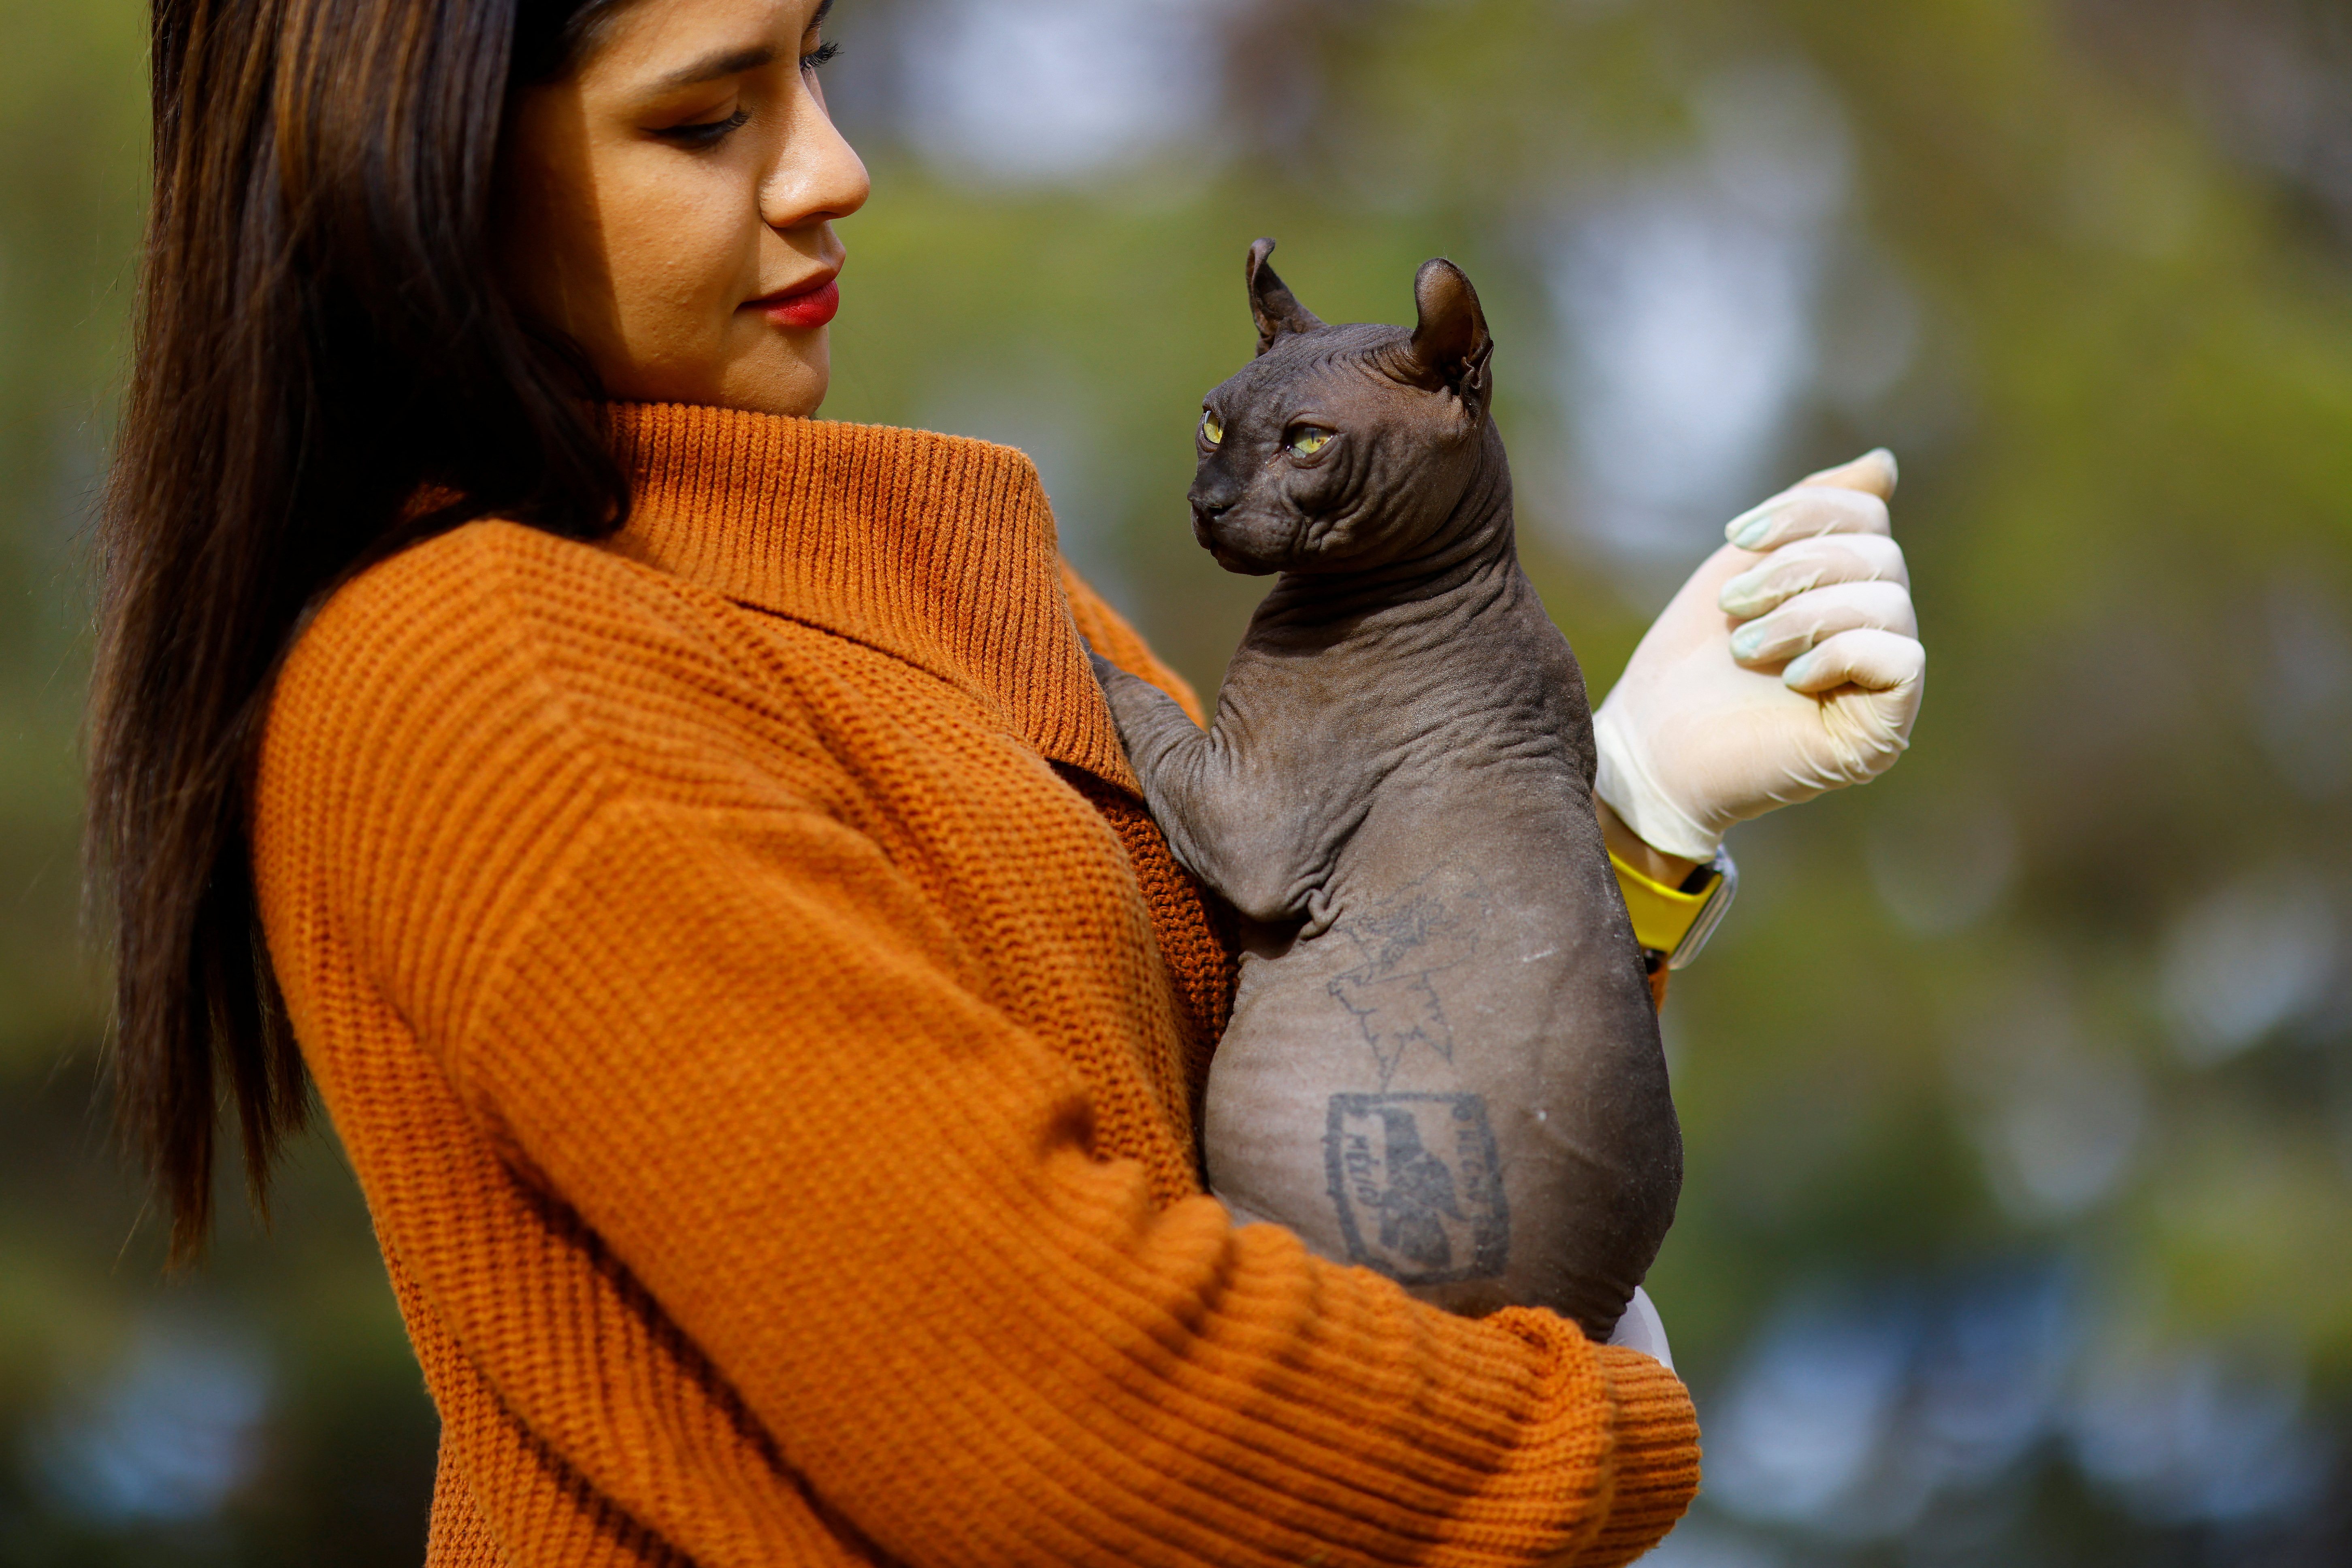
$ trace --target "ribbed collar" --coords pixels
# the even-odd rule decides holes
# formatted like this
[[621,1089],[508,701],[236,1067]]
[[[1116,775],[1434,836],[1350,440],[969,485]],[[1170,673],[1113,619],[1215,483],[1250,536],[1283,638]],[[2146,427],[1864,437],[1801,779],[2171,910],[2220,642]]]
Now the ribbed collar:
[[1060,574],[1054,518],[1033,462],[1021,451],[971,439],[897,428],[779,417],[700,406],[620,405],[610,410],[614,447],[633,489],[632,518],[606,548],[766,613],[814,626],[891,654],[960,687],[1050,759],[1075,765],[1132,792],[1136,785],[1074,626]]

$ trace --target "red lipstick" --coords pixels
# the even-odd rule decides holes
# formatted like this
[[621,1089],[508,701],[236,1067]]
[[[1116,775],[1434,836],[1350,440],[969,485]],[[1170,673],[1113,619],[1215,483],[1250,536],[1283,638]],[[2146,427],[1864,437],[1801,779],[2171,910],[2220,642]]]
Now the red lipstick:
[[759,310],[773,325],[791,330],[812,330],[824,326],[834,319],[839,309],[840,296],[835,274],[827,273],[818,281],[748,302],[750,308]]

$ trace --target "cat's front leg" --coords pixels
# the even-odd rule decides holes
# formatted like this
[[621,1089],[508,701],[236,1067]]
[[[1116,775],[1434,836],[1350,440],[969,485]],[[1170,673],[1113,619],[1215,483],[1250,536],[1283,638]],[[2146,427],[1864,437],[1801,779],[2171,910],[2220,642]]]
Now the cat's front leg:
[[1151,815],[1179,861],[1246,916],[1269,923],[1285,923],[1319,911],[1328,858],[1318,855],[1305,814],[1283,809],[1257,769],[1219,733],[1202,731],[1165,692],[1089,651],[1099,683]]

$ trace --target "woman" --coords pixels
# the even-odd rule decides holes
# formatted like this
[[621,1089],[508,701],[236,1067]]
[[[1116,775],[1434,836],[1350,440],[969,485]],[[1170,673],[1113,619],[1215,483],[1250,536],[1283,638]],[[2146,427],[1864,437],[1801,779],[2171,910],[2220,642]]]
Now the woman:
[[[235,1099],[256,1193],[314,1077],[352,1155],[444,1426],[431,1563],[1623,1563],[1668,1529],[1696,1481],[1691,1408],[1670,1372],[1539,1310],[1449,1319],[1265,1226],[1235,1228],[1196,1182],[1190,1117],[1231,980],[1215,919],[1140,810],[1077,641],[1179,690],[1129,629],[1057,564],[1045,499],[1019,454],[947,437],[815,423],[843,250],[831,226],[866,199],[866,174],[824,114],[818,0],[157,0],[156,185],[138,363],[112,484],[95,740],[93,846],[118,902],[121,1089],[192,1254],[203,1241],[215,1091]],[[1900,566],[1876,499],[1819,486],[1788,492],[1676,599],[1608,709],[1622,853],[1669,879],[1708,853],[1729,820],[1883,769],[1901,747],[1918,685]],[[1794,687],[1733,664],[1719,590],[1774,664],[1818,640]]]

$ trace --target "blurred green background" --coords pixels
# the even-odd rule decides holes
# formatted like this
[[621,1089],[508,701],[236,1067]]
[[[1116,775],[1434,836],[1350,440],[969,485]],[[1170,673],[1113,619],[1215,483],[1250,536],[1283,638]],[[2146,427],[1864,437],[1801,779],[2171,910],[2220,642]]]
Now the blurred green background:
[[[1913,752],[1885,781],[1741,828],[1742,902],[1666,1016],[1690,1161],[1681,1217],[1651,1283],[1703,1408],[1709,1479],[1696,1513],[1653,1560],[1667,1567],[2352,1563],[2352,10],[2294,0],[842,0],[831,94],[877,174],[874,204],[851,223],[832,416],[921,425],[1019,443],[1046,473],[1072,556],[1207,689],[1263,584],[1224,577],[1191,544],[1183,503],[1196,400],[1251,348],[1239,262],[1252,237],[1278,236],[1283,273],[1326,319],[1407,319],[1413,265],[1451,254],[1486,295],[1531,571],[1601,689],[1726,517],[1807,470],[1885,442],[1906,466],[1897,509],[1934,672]],[[418,1563],[436,1433],[344,1163],[323,1132],[299,1150],[268,1230],[235,1217],[202,1272],[166,1283],[156,1221],[110,1149],[99,1089],[99,988],[77,931],[78,722],[88,643],[87,524],[121,382],[143,163],[142,8],[130,0],[0,0],[0,1564]]]

